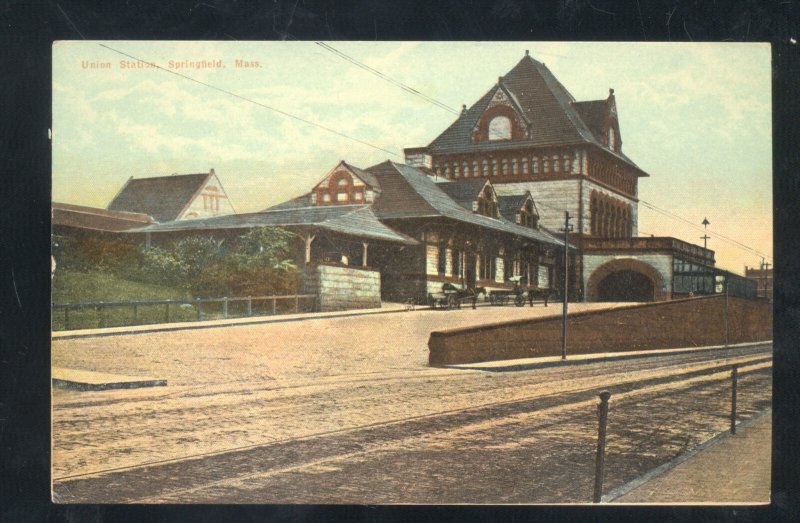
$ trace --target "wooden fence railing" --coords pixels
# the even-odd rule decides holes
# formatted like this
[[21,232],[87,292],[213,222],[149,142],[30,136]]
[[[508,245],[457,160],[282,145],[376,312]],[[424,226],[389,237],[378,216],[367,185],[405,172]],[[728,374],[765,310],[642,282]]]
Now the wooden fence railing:
[[[316,311],[316,295],[312,294],[208,298],[156,300],[112,301],[104,301],[52,304],[53,316],[53,330],[70,330],[75,328],[76,318],[72,318],[70,312],[83,313],[80,323],[84,324],[80,328],[86,328],[86,311],[94,311],[93,318],[94,327],[120,326],[177,321],[199,321],[210,318],[222,318],[252,316],[256,313],[267,315],[292,312],[297,313],[301,312],[301,300],[304,304],[303,312]],[[207,304],[221,304],[221,308],[213,312]],[[161,313],[154,313],[153,308],[164,307]],[[289,301],[288,308],[283,303],[279,310],[278,303]],[[55,310],[63,310],[63,316],[56,314]],[[232,305],[240,305],[234,311]],[[61,321],[63,317],[63,325],[56,325]],[[142,314],[146,308],[148,314]],[[124,314],[125,309],[131,314]]]

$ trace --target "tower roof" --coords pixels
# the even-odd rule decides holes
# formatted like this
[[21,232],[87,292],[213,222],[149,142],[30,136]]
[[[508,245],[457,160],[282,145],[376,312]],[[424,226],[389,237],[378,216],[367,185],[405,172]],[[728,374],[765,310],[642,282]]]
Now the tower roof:
[[[609,109],[608,100],[578,102],[556,78],[545,65],[526,54],[505,76],[499,77],[497,82],[474,104],[459,115],[455,122],[430,143],[427,149],[431,153],[451,153],[518,148],[520,146],[559,146],[589,144],[597,146],[640,171],[641,175],[646,175],[635,163],[622,153],[606,148],[600,135],[602,131],[601,124]],[[509,99],[509,103],[520,115],[522,120],[528,127],[528,136],[522,139],[478,142],[471,140],[482,116],[496,97],[502,95]]]

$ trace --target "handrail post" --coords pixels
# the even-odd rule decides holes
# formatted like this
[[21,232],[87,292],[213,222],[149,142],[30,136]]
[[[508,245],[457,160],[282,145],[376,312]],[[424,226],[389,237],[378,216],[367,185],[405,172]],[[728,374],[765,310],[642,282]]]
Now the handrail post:
[[273,297],[272,300],[272,315],[276,315],[276,306],[277,298]]
[[299,311],[299,296],[297,295],[295,295],[295,313],[298,313]]
[[223,300],[223,314],[224,318],[228,318],[228,299],[226,296]]
[[170,316],[169,315],[169,302],[166,302],[165,305],[165,323],[169,323]]
[[598,436],[596,454],[595,481],[594,486],[593,502],[598,503],[601,501],[604,470],[607,422],[608,414],[608,402],[611,394],[607,391],[603,391],[599,394],[600,400],[598,407]]
[[98,315],[98,327],[102,329],[105,325],[104,309],[102,305],[100,305],[95,308]]
[[731,373],[732,377],[731,402],[730,425],[730,434],[736,434],[737,403],[738,370],[738,364],[734,364]]
[[64,307],[65,315],[65,330],[69,330],[69,315],[68,310],[69,312],[69,307]]
[[247,314],[248,316],[252,316],[252,297],[248,297],[247,302]]
[[138,304],[134,304],[133,307],[133,323],[136,324],[138,323]]
[[202,302],[200,298],[196,298],[197,316],[197,320],[200,321],[202,320]]

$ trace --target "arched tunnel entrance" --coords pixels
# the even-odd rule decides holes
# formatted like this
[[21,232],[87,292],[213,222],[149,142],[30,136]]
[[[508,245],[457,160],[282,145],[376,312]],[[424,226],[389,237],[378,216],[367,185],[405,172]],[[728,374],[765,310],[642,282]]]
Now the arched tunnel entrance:
[[587,282],[586,293],[587,300],[593,302],[640,302],[661,301],[670,299],[670,295],[659,272],[651,265],[645,262],[631,258],[622,258],[607,261],[595,269],[591,274]]
[[597,301],[604,302],[642,302],[654,300],[654,284],[648,277],[638,272],[631,270],[623,270],[610,273],[598,283]]

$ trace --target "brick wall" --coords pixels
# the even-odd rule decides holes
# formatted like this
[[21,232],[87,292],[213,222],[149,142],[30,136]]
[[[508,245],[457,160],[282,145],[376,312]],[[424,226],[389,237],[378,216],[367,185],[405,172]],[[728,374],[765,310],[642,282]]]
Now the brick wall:
[[317,301],[320,311],[328,311],[371,308],[381,308],[380,272],[375,270],[353,267],[321,264],[305,267],[302,272],[302,287],[304,293],[317,294]]
[[[717,295],[657,303],[626,306],[608,310],[575,313],[569,315],[567,354],[582,354],[715,345],[725,344],[725,295]],[[429,365],[440,365],[560,355],[561,316],[526,320],[519,320],[451,330],[432,332],[429,341]],[[728,343],[737,343],[772,339],[772,305],[762,301],[728,297]]]

